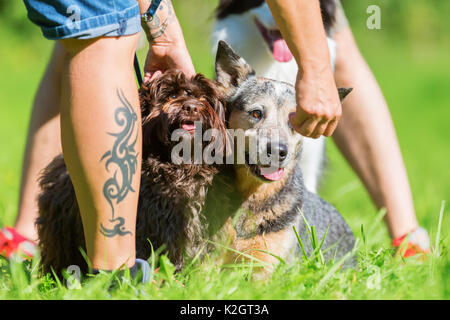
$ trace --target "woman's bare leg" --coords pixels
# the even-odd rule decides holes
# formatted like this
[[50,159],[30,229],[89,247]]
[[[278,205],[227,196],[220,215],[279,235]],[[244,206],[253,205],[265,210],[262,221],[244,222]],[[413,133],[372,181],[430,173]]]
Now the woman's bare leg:
[[20,192],[20,198],[18,208],[18,214],[15,225],[18,232],[32,240],[37,240],[37,233],[34,222],[37,217],[38,211],[36,199],[39,191],[38,178],[41,171],[55,156],[61,153],[60,130],[59,107],[61,95],[60,87],[65,51],[61,44],[57,43],[54,48],[52,56],[35,97],[28,131],[27,142],[24,156]]
[[351,30],[347,27],[335,35],[338,47],[335,76],[338,87],[353,87],[354,91],[345,100],[343,106],[343,114],[334,136],[337,146],[362,180],[377,208],[387,208],[386,221],[392,237],[396,238],[402,236],[418,227],[411,193],[407,175],[388,107],[377,82],[355,43]]
[[61,133],[64,158],[75,189],[82,219],[88,257],[94,268],[113,270],[124,264],[131,266],[135,264],[135,230],[140,179],[141,163],[140,159],[142,140],[138,93],[133,71],[133,60],[138,38],[138,34],[116,38],[99,38],[88,40],[67,39],[61,41],[68,52],[66,68],[63,74],[63,84],[61,106]]

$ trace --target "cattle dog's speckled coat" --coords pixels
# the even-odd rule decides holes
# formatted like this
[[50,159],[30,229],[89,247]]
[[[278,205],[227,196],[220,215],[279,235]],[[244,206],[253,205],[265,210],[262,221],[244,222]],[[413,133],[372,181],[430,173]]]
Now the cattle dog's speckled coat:
[[[277,258],[263,251],[267,251],[286,260],[300,253],[293,227],[297,229],[306,247],[307,254],[312,254],[312,249],[299,208],[309,224],[315,226],[320,241],[329,226],[329,230],[323,245],[323,249],[332,248],[324,253],[325,260],[338,259],[354,248],[354,237],[351,230],[334,207],[315,194],[305,189],[299,163],[301,141],[302,137],[293,131],[288,122],[288,114],[296,109],[295,89],[287,83],[257,77],[251,67],[224,42],[219,42],[216,63],[217,80],[222,86],[226,97],[228,127],[232,129],[243,129],[246,135],[256,134],[254,129],[265,129],[265,134],[256,133],[259,147],[258,151],[264,152],[268,142],[277,135],[277,144],[284,146],[286,153],[279,165],[284,171],[282,178],[277,181],[268,181],[261,173],[261,167],[257,164],[249,164],[248,157],[245,164],[236,164],[232,170],[228,170],[217,177],[213,188],[210,192],[206,210],[210,224],[212,233],[227,241],[231,248],[247,254],[268,263],[278,263]],[[229,250],[224,262],[233,262],[244,257]],[[261,111],[262,117],[256,120],[250,115],[256,108]],[[352,89],[339,89],[342,100]],[[228,200],[230,189],[234,189],[233,201]],[[254,155],[248,154],[249,159]]]

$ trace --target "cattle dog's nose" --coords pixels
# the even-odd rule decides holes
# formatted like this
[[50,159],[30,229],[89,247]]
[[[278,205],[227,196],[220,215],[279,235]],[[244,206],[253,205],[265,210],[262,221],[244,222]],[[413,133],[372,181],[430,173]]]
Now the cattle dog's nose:
[[287,146],[285,144],[281,144],[279,143],[274,145],[273,147],[270,141],[267,145],[267,152],[268,156],[272,157],[273,156],[278,156],[279,161],[283,161],[287,158],[288,150]]

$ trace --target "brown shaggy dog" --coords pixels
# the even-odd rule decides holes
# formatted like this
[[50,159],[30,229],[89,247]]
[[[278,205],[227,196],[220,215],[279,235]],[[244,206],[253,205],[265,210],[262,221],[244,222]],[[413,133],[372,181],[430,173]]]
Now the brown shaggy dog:
[[[217,148],[216,152],[222,153],[226,143],[223,100],[214,82],[199,74],[189,80],[181,72],[169,71],[153,81],[143,85],[140,91],[140,99],[142,115],[143,139],[141,183],[137,220],[136,241],[137,258],[148,259],[151,253],[150,241],[155,249],[163,245],[167,248],[171,260],[179,270],[183,265],[184,256],[193,257],[198,253],[203,243],[203,237],[207,229],[207,223],[202,215],[202,209],[208,188],[218,170],[217,165],[197,164],[173,164],[171,157],[171,151],[176,142],[171,141],[171,135],[175,129],[183,129],[189,131],[182,137],[193,140],[193,121],[201,121],[203,130],[214,128],[219,130],[220,134],[215,142],[223,148]],[[85,250],[84,232],[75,193],[62,156],[58,156],[44,169],[40,182],[42,191],[38,198],[39,208],[39,216],[37,224],[42,259],[41,263],[45,272],[49,272],[51,267],[59,274],[70,265],[78,265],[84,272],[88,271],[87,264],[79,249]],[[203,149],[207,143],[202,142]]]

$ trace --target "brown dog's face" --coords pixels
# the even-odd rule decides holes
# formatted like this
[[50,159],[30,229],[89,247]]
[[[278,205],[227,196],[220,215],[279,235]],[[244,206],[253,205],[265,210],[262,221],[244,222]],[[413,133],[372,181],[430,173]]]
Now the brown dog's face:
[[195,128],[194,122],[200,121],[202,132],[208,129],[217,129],[221,132],[223,139],[226,139],[224,102],[214,82],[199,74],[189,79],[181,72],[173,70],[169,70],[155,80],[144,84],[140,90],[140,98],[143,126],[143,154],[144,158],[151,154],[157,154],[163,157],[170,157],[171,149],[177,142],[171,141],[172,132],[180,128],[193,137]]

